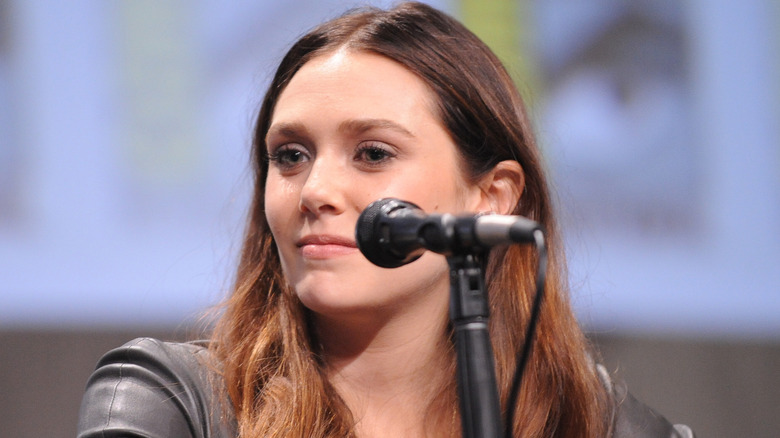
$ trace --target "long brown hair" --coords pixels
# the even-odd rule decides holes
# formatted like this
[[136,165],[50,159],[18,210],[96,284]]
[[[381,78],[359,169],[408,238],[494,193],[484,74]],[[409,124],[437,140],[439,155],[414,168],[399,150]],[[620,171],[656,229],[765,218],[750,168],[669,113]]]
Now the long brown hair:
[[[526,437],[602,437],[609,429],[609,397],[596,375],[587,344],[569,305],[564,260],[543,165],[522,100],[506,70],[488,47],[456,20],[428,6],[417,3],[405,3],[389,10],[359,9],[320,25],[297,41],[282,60],[266,94],[256,121],[252,154],[255,177],[254,193],[234,289],[216,326],[212,346],[221,367],[242,436],[352,436],[352,415],[325,377],[312,340],[306,312],[284,281],[276,248],[264,213],[264,192],[267,167],[265,138],[277,99],[300,67],[312,58],[342,48],[379,54],[395,61],[420,77],[436,95],[438,115],[459,149],[467,176],[475,181],[502,160],[517,160],[523,169],[526,184],[513,212],[541,222],[547,232],[549,259],[546,292],[533,353],[527,367],[515,417],[514,434]],[[502,406],[506,406],[517,352],[523,347],[525,328],[533,299],[536,254],[528,247],[510,246],[493,249],[487,259],[486,278],[491,313],[490,330],[495,353],[498,385]],[[456,407],[454,382],[441,388],[441,400]]]

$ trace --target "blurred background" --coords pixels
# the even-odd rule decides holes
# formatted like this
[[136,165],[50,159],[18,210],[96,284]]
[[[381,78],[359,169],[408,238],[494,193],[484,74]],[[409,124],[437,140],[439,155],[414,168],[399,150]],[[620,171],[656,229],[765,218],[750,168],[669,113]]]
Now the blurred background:
[[[674,421],[690,424],[700,436],[775,437],[780,427],[780,38],[780,4],[771,0],[491,0],[452,0],[428,2],[458,17],[493,47],[511,70],[526,98],[551,172],[566,233],[574,303],[581,322],[603,354],[605,363],[639,397]],[[291,42],[314,25],[357,5],[393,3],[313,0],[277,1],[199,1],[0,0],[0,391],[0,436],[74,436],[78,409],[85,382],[101,353],[140,335],[183,340],[197,335],[198,320],[229,289],[249,193],[248,153],[252,120],[275,65]]]

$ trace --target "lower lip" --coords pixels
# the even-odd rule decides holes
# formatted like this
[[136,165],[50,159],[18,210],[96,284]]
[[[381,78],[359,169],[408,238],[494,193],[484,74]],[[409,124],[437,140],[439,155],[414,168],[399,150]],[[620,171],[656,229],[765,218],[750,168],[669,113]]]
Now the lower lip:
[[355,247],[332,244],[308,244],[300,247],[301,253],[304,258],[311,259],[327,259],[340,256],[352,254],[359,250]]

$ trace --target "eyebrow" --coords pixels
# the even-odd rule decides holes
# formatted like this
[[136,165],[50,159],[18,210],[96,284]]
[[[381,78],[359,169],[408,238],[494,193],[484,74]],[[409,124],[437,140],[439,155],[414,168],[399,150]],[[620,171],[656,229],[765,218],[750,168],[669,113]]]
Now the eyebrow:
[[280,135],[286,137],[294,137],[308,134],[308,130],[303,123],[295,122],[281,122],[273,125],[269,128],[267,132],[265,138],[266,142],[270,136],[275,135]]
[[391,120],[385,119],[351,119],[340,123],[338,130],[345,132],[360,134],[376,129],[388,129],[399,133],[410,138],[415,138],[414,134],[403,126]]
[[[386,119],[364,118],[366,119],[352,119],[341,122],[338,127],[338,130],[349,134],[360,134],[377,129],[389,129],[410,138],[415,138],[415,134],[396,122]],[[309,131],[303,122],[280,122],[271,126],[266,133],[266,140],[273,135],[280,135],[286,137],[296,137],[307,136]]]

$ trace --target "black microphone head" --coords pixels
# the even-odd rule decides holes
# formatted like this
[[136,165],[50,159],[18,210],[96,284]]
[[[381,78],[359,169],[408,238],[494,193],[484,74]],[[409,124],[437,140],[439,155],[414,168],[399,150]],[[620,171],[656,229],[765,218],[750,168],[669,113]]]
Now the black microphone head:
[[[386,268],[395,268],[412,262],[420,257],[424,251],[415,233],[404,224],[404,219],[409,218],[411,223],[423,215],[421,209],[413,203],[393,198],[384,198],[371,203],[359,216],[356,228],[356,239],[358,247],[365,257],[375,265]],[[410,232],[393,233],[399,229]]]

